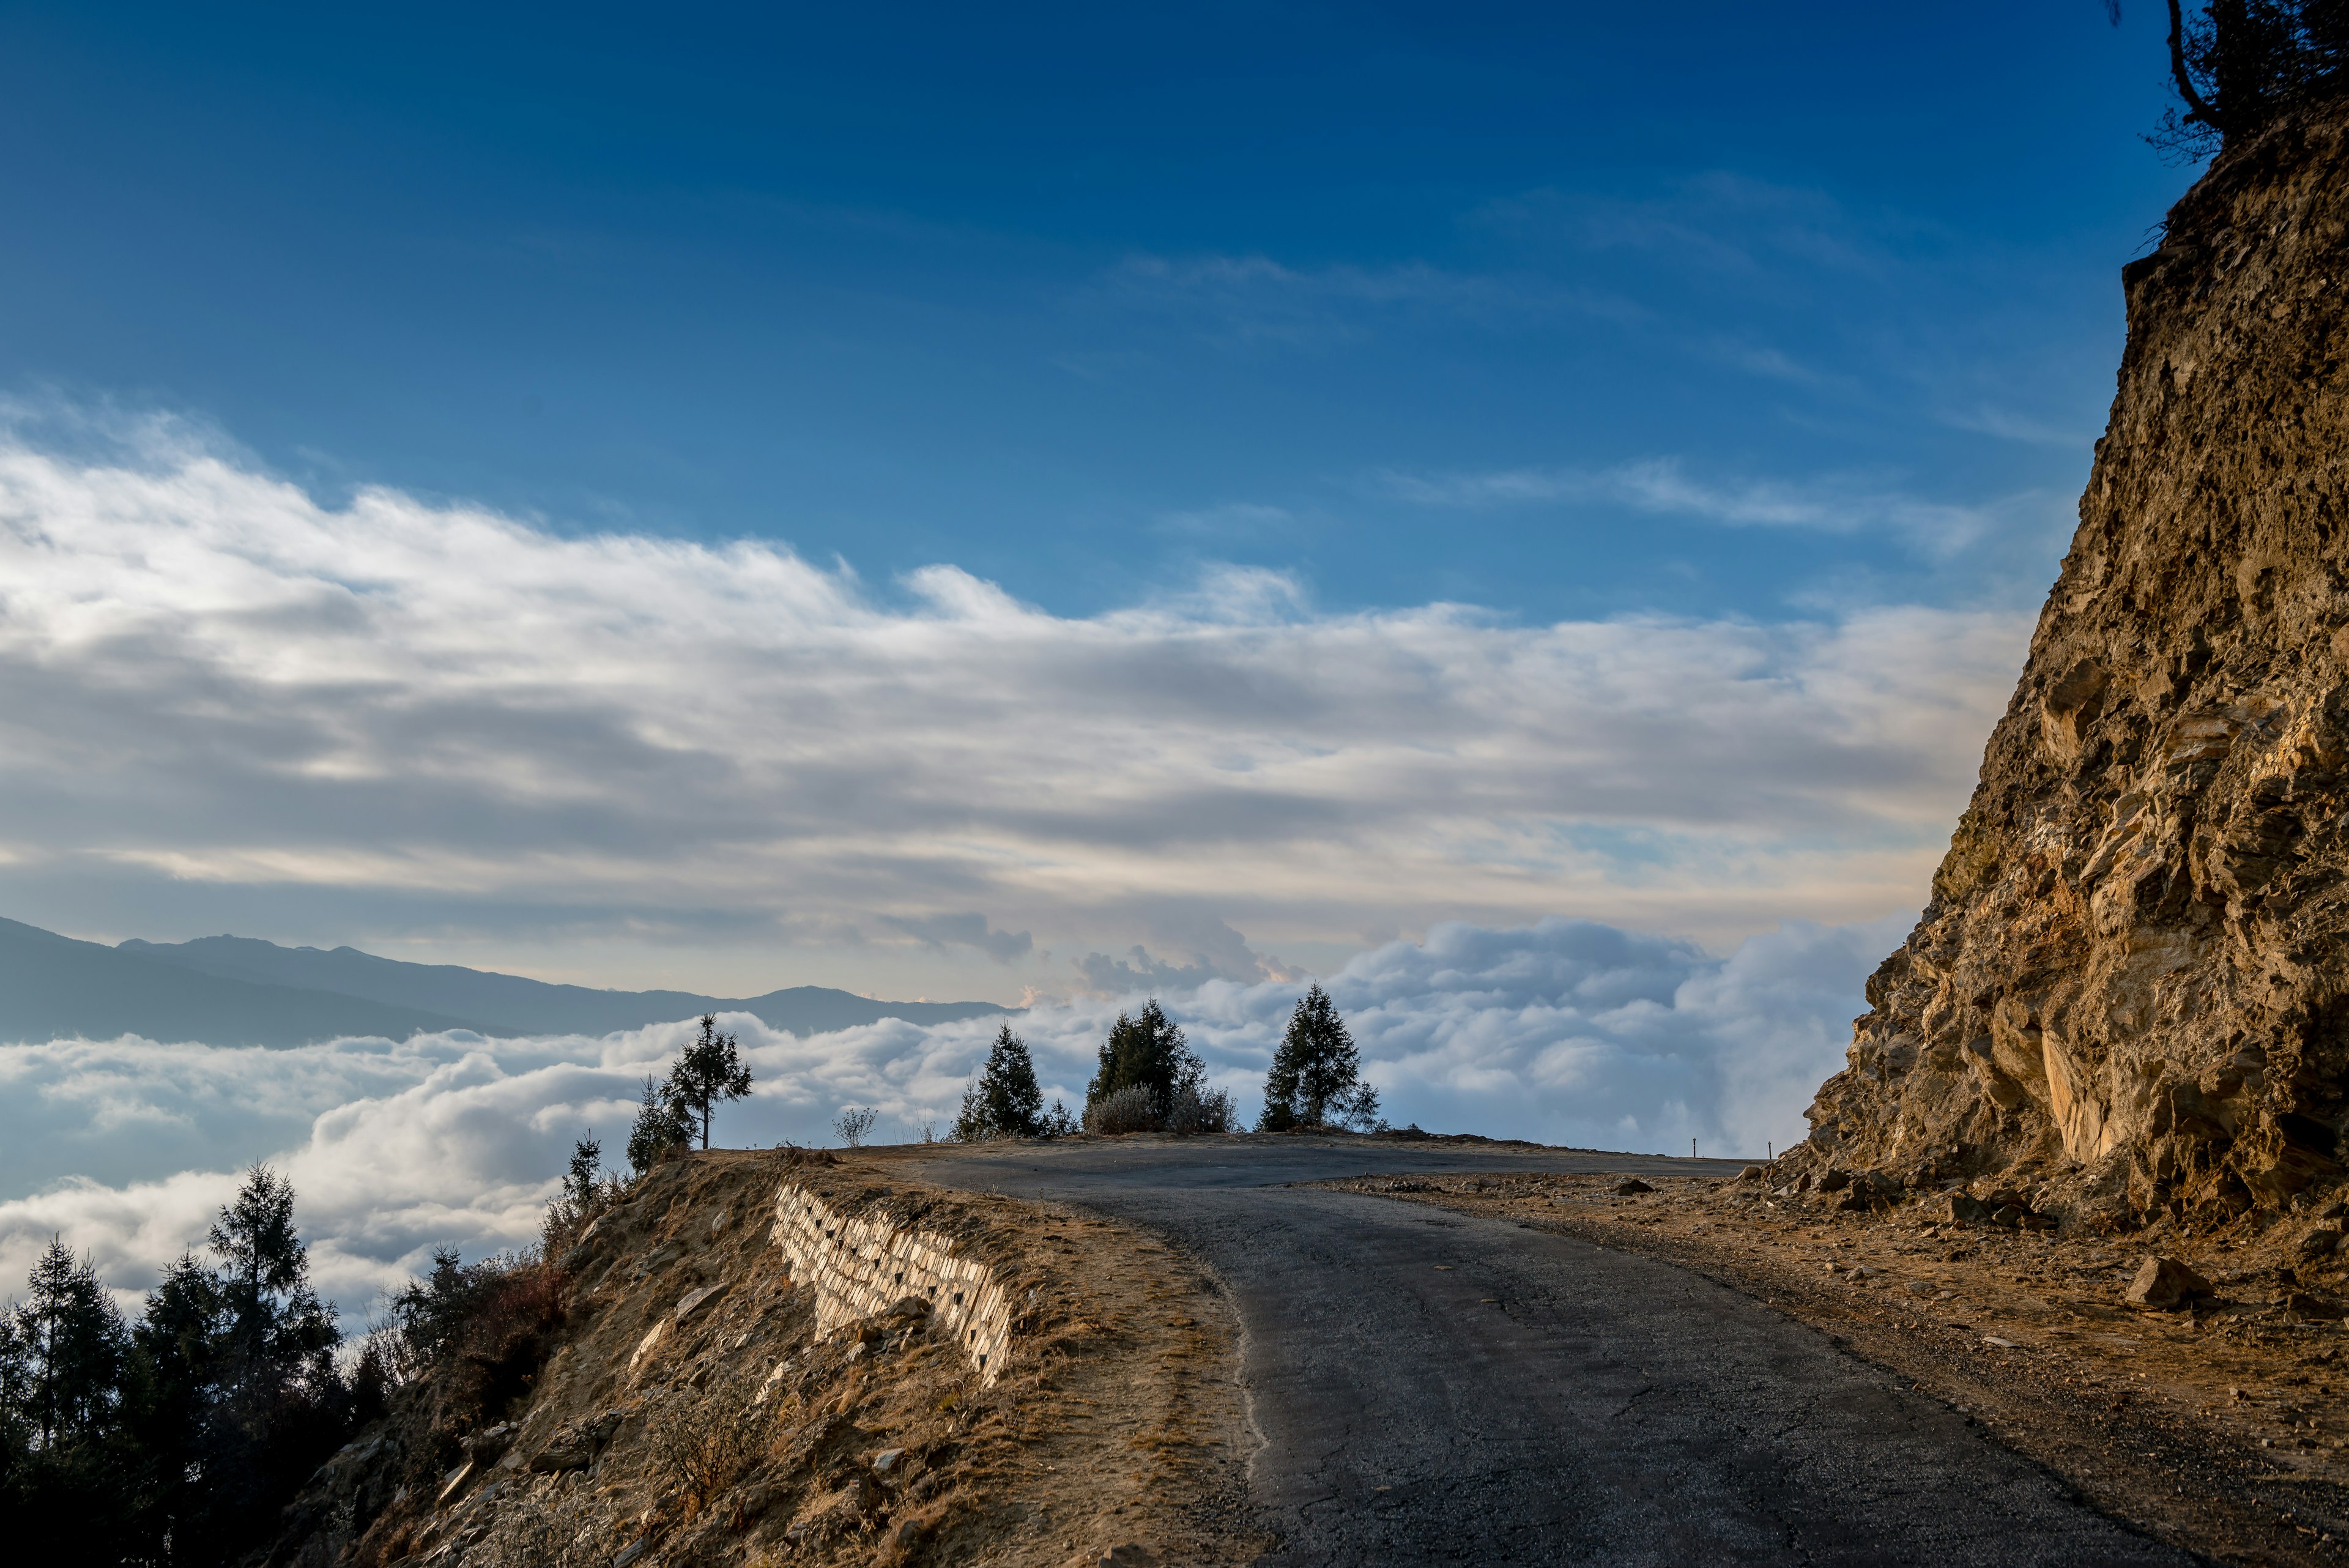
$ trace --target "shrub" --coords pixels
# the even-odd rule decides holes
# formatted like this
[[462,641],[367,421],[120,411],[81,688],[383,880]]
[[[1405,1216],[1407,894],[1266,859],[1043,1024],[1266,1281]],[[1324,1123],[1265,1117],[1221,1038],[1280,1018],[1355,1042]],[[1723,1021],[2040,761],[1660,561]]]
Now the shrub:
[[612,1542],[625,1528],[605,1497],[557,1490],[552,1497],[528,1499],[496,1511],[490,1533],[464,1553],[464,1562],[487,1568],[604,1568],[612,1559]]
[[879,1114],[875,1107],[843,1106],[833,1124],[833,1130],[846,1147],[853,1148],[861,1147],[864,1139],[877,1122]]
[[468,1265],[452,1247],[435,1249],[431,1273],[392,1295],[387,1306],[385,1329],[370,1336],[398,1382],[409,1382],[437,1367],[454,1371],[444,1390],[451,1409],[469,1422],[498,1419],[508,1404],[528,1389],[549,1336],[563,1320],[564,1286],[561,1270],[532,1255],[497,1254]]
[[1087,1132],[1104,1136],[1159,1129],[1162,1120],[1154,1096],[1145,1085],[1134,1084],[1102,1096],[1090,1103],[1084,1114],[1083,1127]]
[[1195,1088],[1186,1086],[1176,1092],[1164,1117],[1164,1130],[1181,1137],[1231,1132],[1236,1123],[1235,1106],[1228,1092],[1220,1088]]
[[647,1441],[661,1470],[686,1498],[689,1513],[697,1513],[723,1493],[756,1461],[766,1445],[770,1407],[752,1405],[753,1386],[746,1378],[735,1377],[719,1382],[704,1401],[672,1403],[656,1415],[647,1429]]
[[595,1137],[590,1135],[578,1138],[559,1194],[550,1201],[543,1220],[539,1251],[543,1258],[559,1258],[591,1222],[619,1201],[625,1193],[618,1178],[603,1174],[600,1169],[601,1145]]

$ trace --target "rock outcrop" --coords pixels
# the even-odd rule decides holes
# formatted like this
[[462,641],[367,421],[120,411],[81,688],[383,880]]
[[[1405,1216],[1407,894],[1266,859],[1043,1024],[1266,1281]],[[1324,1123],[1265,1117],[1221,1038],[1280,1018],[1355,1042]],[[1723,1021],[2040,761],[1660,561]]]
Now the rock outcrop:
[[2024,670],[1913,934],[1872,976],[1846,1069],[1821,1087],[1799,1162],[1899,1173],[1911,1188],[1984,1177],[2021,1184],[2074,1220],[2129,1226],[2168,1213],[2195,1223],[2280,1206],[2343,1175],[2344,1092],[2349,1084],[2349,107],[2290,119],[2223,158],[2171,213],[2160,248],[2123,269],[2129,332],[2116,399],[2080,510],[2080,524],[2038,624]]

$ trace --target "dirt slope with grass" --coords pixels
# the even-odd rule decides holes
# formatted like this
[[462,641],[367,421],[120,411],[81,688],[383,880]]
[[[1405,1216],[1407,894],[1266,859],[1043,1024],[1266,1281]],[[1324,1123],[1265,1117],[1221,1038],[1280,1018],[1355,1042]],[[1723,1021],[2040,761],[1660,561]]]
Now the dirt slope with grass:
[[[1262,1543],[1246,1518],[1242,1475],[1248,1455],[1230,1306],[1213,1282],[1154,1240],[1060,1206],[942,1190],[870,1160],[787,1166],[778,1155],[714,1151],[664,1164],[558,1258],[520,1267],[483,1300],[454,1351],[395,1395],[391,1415],[328,1462],[296,1508],[275,1563],[666,1568],[669,1565],[787,1563],[1067,1564],[1136,1561],[1140,1546],[1186,1563],[1247,1562]],[[777,1194],[788,1179],[844,1217],[886,1213],[991,1266],[1015,1312],[1006,1361],[992,1384],[910,1303],[818,1337],[812,1282],[793,1280],[771,1232]]]

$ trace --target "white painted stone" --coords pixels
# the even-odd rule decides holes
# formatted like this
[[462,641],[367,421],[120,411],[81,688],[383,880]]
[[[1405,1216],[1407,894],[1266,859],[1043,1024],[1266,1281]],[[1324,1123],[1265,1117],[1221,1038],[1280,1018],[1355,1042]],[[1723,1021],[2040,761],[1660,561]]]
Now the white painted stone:
[[989,1269],[973,1260],[956,1258],[947,1238],[897,1227],[886,1214],[852,1218],[840,1216],[813,1193],[788,1182],[778,1194],[772,1241],[783,1248],[792,1277],[816,1290],[817,1333],[822,1336],[857,1320],[882,1313],[909,1295],[931,1303],[933,1322],[963,1348],[986,1386],[997,1381],[1008,1349],[1009,1314],[1007,1297]]

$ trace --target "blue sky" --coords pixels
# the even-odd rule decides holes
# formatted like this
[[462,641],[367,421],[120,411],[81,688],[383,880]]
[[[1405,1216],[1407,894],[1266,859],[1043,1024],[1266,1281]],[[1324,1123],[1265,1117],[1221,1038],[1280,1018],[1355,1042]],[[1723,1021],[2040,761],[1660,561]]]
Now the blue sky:
[[751,994],[788,982],[997,1000],[1334,972],[1354,955],[1450,921],[1504,929],[1570,916],[1729,950],[1790,918],[1841,928],[1916,911],[2065,542],[2121,346],[2119,272],[2189,178],[2140,140],[2162,107],[2158,16],[2044,0],[1961,7],[712,9],[0,7],[0,913],[96,939],[247,934],[605,983]]
[[[2119,273],[2189,179],[2138,140],[2162,109],[2160,18],[2139,0],[2115,30],[2095,0],[1990,4],[1484,7],[251,7],[0,4],[0,914],[99,940],[234,933],[604,984],[750,995],[790,983],[1022,1003],[1044,1058],[1080,1075],[1106,1015],[1153,992],[1194,1029],[1245,1105],[1288,998],[1317,975],[1346,1001],[1396,1118],[1643,1148],[1784,1144],[1840,1051],[1865,972],[1920,909],[2064,548],[2122,347]],[[192,1240],[248,1160],[272,1148],[298,1177],[332,1287],[356,1302],[445,1238],[485,1247],[524,1235],[572,1129],[612,1124],[660,1032],[602,1042],[345,1042],[267,1058],[165,1042],[64,1042],[0,1054],[33,1165],[0,1173],[0,1283],[61,1231],[131,1289]],[[907,1128],[950,1112],[984,1033],[886,1029],[768,1049],[751,1135],[810,1137],[852,1096]]]
[[365,483],[487,504],[552,527],[779,540],[812,560],[843,559],[882,596],[909,569],[947,561],[1056,613],[1084,615],[1165,593],[1213,562],[1282,570],[1331,610],[1454,599],[1527,620],[1651,611],[1775,618],[1808,613],[1818,597],[1952,603],[2033,597],[2049,576],[2110,389],[2121,330],[2116,272],[2187,180],[2137,139],[2160,109],[2158,17],[2140,5],[2116,31],[2091,0],[1958,6],[1124,7],[411,7],[391,14],[332,8],[9,5],[0,15],[0,384],[32,402],[171,412],[330,500]]

